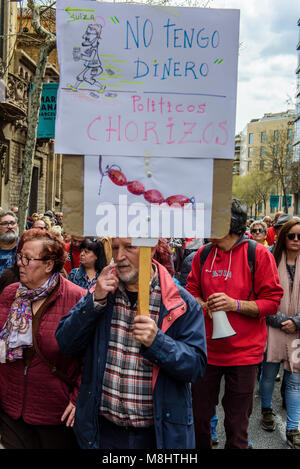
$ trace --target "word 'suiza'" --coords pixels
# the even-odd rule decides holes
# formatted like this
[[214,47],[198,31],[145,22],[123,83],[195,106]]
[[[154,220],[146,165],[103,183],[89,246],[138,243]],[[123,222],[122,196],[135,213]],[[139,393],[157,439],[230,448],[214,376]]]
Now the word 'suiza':
[[69,16],[68,22],[81,21],[95,21],[95,15],[77,11],[70,11],[66,10]]

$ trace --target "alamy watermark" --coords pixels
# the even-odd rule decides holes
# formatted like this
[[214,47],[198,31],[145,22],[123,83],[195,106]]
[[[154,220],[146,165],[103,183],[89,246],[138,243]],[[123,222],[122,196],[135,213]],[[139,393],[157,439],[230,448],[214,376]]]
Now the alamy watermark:
[[204,238],[204,203],[190,203],[180,206],[179,204],[170,206],[166,203],[158,204],[152,204],[139,202],[133,203],[128,203],[127,195],[120,195],[118,203],[102,202],[97,205],[96,212],[96,236],[144,238],[171,237],[184,238],[188,237],[195,238]]

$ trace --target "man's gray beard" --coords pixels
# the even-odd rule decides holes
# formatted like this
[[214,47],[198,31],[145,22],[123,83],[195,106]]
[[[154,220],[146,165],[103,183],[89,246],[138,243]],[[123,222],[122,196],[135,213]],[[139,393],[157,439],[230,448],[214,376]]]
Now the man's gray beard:
[[117,270],[117,274],[119,278],[125,285],[129,285],[134,284],[138,281],[138,270],[136,269],[126,274],[120,274],[119,270],[118,272]]
[[0,235],[0,241],[4,243],[9,244],[17,240],[18,236],[18,232],[13,231],[15,232],[2,233],[4,234]]

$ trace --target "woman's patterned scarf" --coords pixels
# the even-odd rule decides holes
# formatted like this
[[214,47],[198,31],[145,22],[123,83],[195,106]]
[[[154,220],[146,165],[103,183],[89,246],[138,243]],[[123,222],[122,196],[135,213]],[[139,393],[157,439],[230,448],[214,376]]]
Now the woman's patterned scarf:
[[56,286],[59,280],[59,273],[55,273],[41,286],[31,291],[20,283],[15,298],[8,315],[8,318],[0,333],[0,363],[5,363],[6,361],[14,361],[23,358],[23,349],[32,346],[32,316],[31,303],[46,297],[49,296]]

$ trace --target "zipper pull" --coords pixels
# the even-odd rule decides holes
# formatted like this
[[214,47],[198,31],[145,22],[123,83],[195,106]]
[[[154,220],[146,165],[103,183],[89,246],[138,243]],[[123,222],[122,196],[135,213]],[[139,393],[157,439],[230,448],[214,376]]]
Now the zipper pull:
[[24,370],[24,376],[27,376],[28,365],[25,365]]

